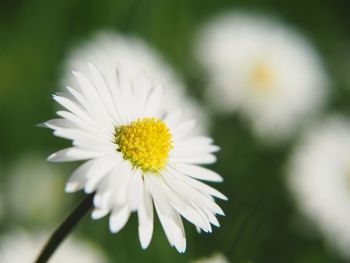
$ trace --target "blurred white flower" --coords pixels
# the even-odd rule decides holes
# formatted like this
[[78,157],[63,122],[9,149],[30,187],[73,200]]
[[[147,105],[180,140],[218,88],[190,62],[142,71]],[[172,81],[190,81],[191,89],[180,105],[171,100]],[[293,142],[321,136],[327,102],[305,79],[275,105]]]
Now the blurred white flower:
[[0,187],[0,223],[4,216],[5,206],[4,208],[5,202],[4,197],[4,189],[5,191],[4,182],[5,178],[4,177],[4,173],[1,161],[0,163],[0,182],[1,180]]
[[184,252],[186,247],[186,238],[181,216],[185,218],[199,228],[206,232],[212,232],[212,225],[219,226],[216,214],[224,214],[213,198],[227,199],[223,194],[199,180],[221,182],[221,175],[199,165],[213,163],[217,160],[214,154],[219,148],[212,144],[212,138],[194,135],[192,131],[195,125],[194,120],[184,121],[179,110],[166,113],[160,103],[167,103],[167,97],[162,97],[162,87],[153,83],[143,72],[129,74],[130,70],[125,70],[113,66],[104,68],[101,72],[90,63],[87,77],[83,73],[73,72],[80,86],[67,87],[67,95],[54,95],[54,99],[66,110],[56,112],[61,118],[48,121],[44,125],[54,130],[54,135],[74,141],[72,147],[61,150],[51,155],[48,160],[53,162],[86,161],[74,171],[65,188],[68,193],[84,189],[87,194],[95,192],[93,218],[98,219],[110,213],[109,221],[111,232],[116,233],[123,228],[132,212],[137,212],[139,225],[139,237],[142,248],[148,248],[153,234],[154,206],[170,244],[180,252]]
[[229,263],[229,260],[221,253],[217,252],[215,253],[209,257],[202,258],[192,261],[192,263]]
[[0,223],[1,221],[4,216],[4,197],[2,188],[1,186],[0,197]]
[[42,162],[42,156],[34,153],[27,153],[14,162],[9,170],[6,179],[5,190],[6,199],[11,216],[22,222],[50,223],[48,222],[62,215],[63,203],[64,175],[60,171],[58,167]]
[[199,33],[195,47],[196,56],[205,69],[209,73],[208,100],[214,105],[216,109],[224,113],[238,111],[251,123],[258,135],[267,140],[279,140],[287,138],[300,126],[304,120],[318,111],[323,104],[329,81],[323,67],[322,62],[314,49],[304,37],[277,21],[262,16],[246,15],[242,13],[229,13],[215,19],[210,23]]
[[203,107],[196,101],[187,94],[185,85],[178,76],[156,51],[149,46],[141,39],[137,37],[128,36],[112,32],[100,32],[89,41],[71,51],[64,66],[63,85],[76,86],[76,79],[72,77],[71,71],[74,70],[88,75],[89,70],[87,64],[90,63],[94,64],[98,70],[102,70],[106,67],[114,68],[121,65],[127,70],[129,75],[136,78],[139,73],[138,69],[142,69],[152,79],[157,80],[157,84],[162,84],[164,88],[164,101],[161,106],[167,111],[179,108],[186,108],[185,117],[192,119],[198,120],[198,126],[196,129],[201,133],[207,133],[209,125],[209,118]]
[[342,253],[350,259],[350,150],[350,121],[337,117],[325,119],[322,123],[315,125],[306,133],[291,159],[289,169],[288,185],[295,199],[301,210],[311,221],[315,223],[333,247],[337,247]]
[[[34,262],[40,251],[44,245],[48,235],[47,233],[33,234],[20,230],[10,232],[0,237],[0,262],[13,263],[17,263]],[[94,245],[86,240],[82,240],[69,237],[58,249],[51,259],[49,263],[61,263],[63,262],[68,263],[72,262],[77,263],[102,263],[107,262],[105,257],[99,249]]]

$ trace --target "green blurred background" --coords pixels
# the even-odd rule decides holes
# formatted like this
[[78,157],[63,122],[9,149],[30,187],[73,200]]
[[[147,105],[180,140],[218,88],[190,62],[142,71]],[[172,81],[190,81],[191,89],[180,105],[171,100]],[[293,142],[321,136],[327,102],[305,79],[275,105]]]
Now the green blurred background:
[[[333,83],[328,111],[350,112],[350,75],[348,71],[350,65],[349,42],[350,31],[349,2],[340,0],[328,1],[307,0],[302,2],[270,0],[209,1],[187,0],[180,1],[110,0],[101,1],[63,0],[52,1],[42,0],[0,0],[0,187],[4,204],[0,225],[0,234],[19,227],[35,232],[44,229],[51,231],[84,194],[63,194],[63,184],[75,165],[48,165],[55,171],[47,174],[55,179],[60,204],[52,216],[49,210],[37,209],[31,217],[18,216],[9,199],[9,181],[25,156],[35,156],[44,163],[49,154],[70,143],[53,137],[48,130],[37,128],[38,123],[53,118],[56,106],[51,98],[51,94],[61,89],[60,84],[61,67],[68,50],[74,45],[88,39],[98,30],[107,29],[138,35],[159,51],[182,76],[187,83],[191,94],[202,101],[203,95],[204,79],[193,58],[191,50],[195,32],[213,16],[225,11],[240,9],[258,11],[274,15],[298,29],[308,37],[321,54]],[[218,154],[219,162],[212,167],[225,178],[224,184],[215,186],[229,197],[229,202],[219,202],[227,216],[219,218],[222,227],[214,230],[213,234],[197,234],[193,226],[185,222],[188,247],[185,255],[180,255],[169,245],[157,219],[154,236],[149,248],[144,252],[140,247],[137,235],[137,221],[134,215],[125,228],[115,236],[109,233],[107,219],[92,221],[88,216],[75,231],[78,236],[89,239],[102,248],[112,262],[185,262],[221,251],[233,262],[244,262],[249,260],[256,262],[345,262],[328,248],[320,236],[313,232],[305,234],[299,229],[302,223],[285,186],[285,165],[295,140],[284,145],[271,147],[259,141],[237,115],[226,117],[212,116],[212,136],[222,149]],[[35,172],[31,181],[31,172],[26,173],[27,169],[21,169],[29,188],[35,188]],[[18,190],[15,195],[26,205],[26,191]]]

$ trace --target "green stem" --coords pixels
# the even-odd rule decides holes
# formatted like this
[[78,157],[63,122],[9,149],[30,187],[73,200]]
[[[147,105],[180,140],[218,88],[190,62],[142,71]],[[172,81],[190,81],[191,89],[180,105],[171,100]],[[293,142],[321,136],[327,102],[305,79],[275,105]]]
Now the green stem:
[[50,237],[37,258],[35,262],[38,263],[42,263],[47,262],[52,255],[61,243],[84,216],[93,206],[93,199],[95,192],[86,196],[81,202],[68,216],[61,224],[53,233]]

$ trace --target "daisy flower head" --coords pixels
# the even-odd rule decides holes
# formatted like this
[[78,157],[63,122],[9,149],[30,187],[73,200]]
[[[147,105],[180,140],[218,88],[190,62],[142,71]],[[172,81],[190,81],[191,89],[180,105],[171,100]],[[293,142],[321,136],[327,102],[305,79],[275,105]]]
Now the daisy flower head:
[[[35,257],[37,256],[38,250],[43,244],[45,240],[45,233],[34,234],[21,230],[14,230],[0,237],[0,262],[12,263],[27,262],[34,262]],[[78,263],[107,263],[105,255],[93,244],[87,241],[75,238],[69,238],[66,243],[62,245],[62,246],[49,262],[54,263],[71,262]]]
[[259,15],[251,15],[238,12],[219,16],[202,29],[198,35],[195,47],[195,54],[199,62],[208,73],[208,82],[207,97],[216,110],[222,113],[231,113],[237,110],[250,123],[256,132],[262,139],[279,141],[289,137],[307,118],[316,113],[322,106],[329,81],[326,74],[319,56],[307,40],[297,32],[280,23],[276,20]]
[[166,99],[162,95],[162,87],[156,84],[141,70],[136,77],[123,68],[108,68],[101,72],[90,63],[88,76],[74,71],[79,87],[67,87],[67,95],[54,95],[54,99],[66,109],[56,112],[61,118],[48,121],[45,125],[54,130],[54,135],[72,140],[74,146],[54,153],[47,159],[52,162],[87,161],[75,170],[66,185],[66,192],[73,192],[84,189],[87,194],[95,192],[93,218],[98,219],[110,213],[109,222],[111,232],[116,233],[125,225],[132,212],[137,212],[139,237],[142,248],[147,248],[151,240],[153,230],[154,206],[169,242],[180,252],[184,252],[186,247],[185,234],[181,216],[205,232],[212,232],[212,225],[220,226],[215,214],[223,215],[223,211],[215,202],[213,197],[227,199],[223,194],[199,180],[222,181],[222,177],[216,173],[199,165],[212,163],[217,160],[213,154],[219,148],[212,144],[212,138],[195,135],[192,131],[195,126],[195,120],[183,121],[181,110],[165,112],[161,104]]
[[102,31],[93,36],[87,43],[83,43],[71,50],[67,57],[66,63],[63,66],[63,81],[64,86],[69,85],[74,86],[78,83],[71,73],[71,69],[89,75],[88,63],[93,63],[97,69],[103,71],[105,67],[116,67],[121,63],[131,76],[137,78],[140,68],[149,74],[153,79],[157,80],[157,84],[162,84],[164,88],[163,92],[164,102],[160,106],[166,111],[173,110],[181,107],[186,108],[185,117],[192,118],[199,120],[196,130],[199,133],[207,133],[210,125],[208,115],[203,107],[194,99],[187,95],[186,86],[179,76],[162,57],[158,52],[148,45],[145,41],[138,37],[125,35],[110,31]]
[[288,185],[297,205],[303,213],[311,222],[315,223],[319,230],[326,238],[330,245],[337,249],[348,258],[350,258],[349,245],[350,247],[350,136],[350,121],[338,116],[334,116],[325,120],[320,124],[316,124],[307,132],[292,156],[289,167]]

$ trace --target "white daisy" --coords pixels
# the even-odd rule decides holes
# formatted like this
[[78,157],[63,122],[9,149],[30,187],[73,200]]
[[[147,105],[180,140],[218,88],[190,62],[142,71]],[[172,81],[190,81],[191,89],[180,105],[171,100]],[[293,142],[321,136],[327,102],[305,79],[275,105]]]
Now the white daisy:
[[219,149],[212,144],[212,138],[196,136],[191,132],[195,125],[194,120],[182,122],[180,109],[168,113],[164,112],[160,106],[164,100],[161,86],[155,86],[141,70],[137,78],[126,70],[106,67],[104,72],[99,72],[93,65],[89,63],[89,76],[74,71],[80,88],[67,87],[68,94],[64,96],[54,95],[54,99],[66,109],[56,113],[62,118],[45,122],[46,126],[54,130],[54,135],[73,140],[73,147],[62,150],[50,156],[47,160],[55,162],[86,160],[72,175],[66,185],[66,192],[74,192],[84,188],[86,193],[96,192],[94,199],[95,209],[91,216],[96,219],[102,217],[110,212],[110,230],[116,234],[125,224],[131,212],[137,211],[139,223],[139,237],[142,248],[146,248],[150,242],[153,230],[153,204],[169,241],[179,252],[184,252],[186,245],[185,233],[180,215],[205,232],[212,232],[211,224],[219,227],[216,214],[224,215],[212,197],[227,199],[221,193],[196,179],[212,181],[223,181],[220,175],[198,165],[214,163],[216,159],[213,153]]
[[[9,232],[9,233],[0,237],[0,262],[12,263],[33,262],[44,243],[47,235],[43,233],[37,234],[33,234],[20,230]],[[73,238],[69,238],[57,251],[50,261],[52,263],[72,262],[77,263],[102,263],[107,262],[105,257],[97,247],[89,242],[82,240]]]
[[192,263],[229,263],[229,260],[221,253],[217,252],[215,253],[209,257],[202,258],[192,261]]
[[[64,206],[62,200],[63,195],[62,190],[64,183],[63,174],[58,167],[53,167],[48,164],[42,162],[40,154],[34,153],[26,153],[15,161],[7,172],[8,176],[6,178],[4,192],[7,199],[8,208],[10,215],[21,222],[41,223],[50,221],[60,216]],[[41,212],[45,210],[45,214]]]
[[322,105],[329,80],[326,75],[319,57],[313,48],[306,39],[293,30],[271,19],[261,16],[247,15],[240,13],[231,13],[216,18],[203,29],[199,34],[195,48],[196,55],[203,66],[209,74],[208,99],[217,109],[223,112],[231,112],[238,110],[248,120],[263,139],[285,139],[308,117],[317,111]]
[[[5,206],[4,208],[5,202],[4,197],[4,193],[5,187],[4,189],[4,184],[2,183],[0,186],[0,223],[1,221],[4,216]],[[2,181],[4,180],[4,173],[1,165],[1,161],[0,164],[0,177]]]
[[327,237],[329,242],[332,246],[337,247],[346,256],[350,259],[350,253],[349,249],[350,243],[350,142],[350,121],[344,119],[339,117],[335,117],[324,120],[321,124],[315,125],[304,137],[300,144],[296,149],[293,157],[290,162],[288,182],[289,187],[297,203],[302,211],[311,221],[315,223],[323,234]]
[[3,190],[1,190],[0,195],[0,220],[1,222],[4,216],[4,210],[5,212],[4,205],[4,199]]
[[103,71],[106,64],[110,67],[115,67],[122,63],[124,67],[133,78],[138,78],[138,69],[141,68],[154,79],[157,80],[157,84],[162,84],[164,88],[164,102],[161,103],[161,107],[167,111],[182,107],[187,109],[184,117],[200,120],[196,128],[198,132],[207,133],[209,124],[209,119],[203,107],[196,101],[188,96],[185,85],[179,77],[159,54],[139,38],[106,31],[97,33],[90,41],[79,46],[71,51],[64,66],[63,81],[64,85],[76,86],[76,79],[72,77],[71,71],[72,69],[88,76],[89,72],[87,64],[91,63],[95,65],[97,69]]

